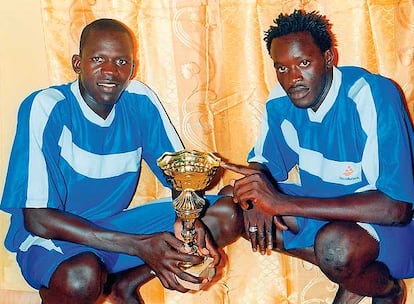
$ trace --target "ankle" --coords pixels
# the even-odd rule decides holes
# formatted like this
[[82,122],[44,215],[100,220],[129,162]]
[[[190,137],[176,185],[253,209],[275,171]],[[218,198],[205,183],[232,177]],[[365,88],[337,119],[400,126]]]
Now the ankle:
[[403,284],[400,280],[396,280],[395,278],[394,283],[394,285],[390,292],[388,296],[397,296],[401,295],[404,291]]

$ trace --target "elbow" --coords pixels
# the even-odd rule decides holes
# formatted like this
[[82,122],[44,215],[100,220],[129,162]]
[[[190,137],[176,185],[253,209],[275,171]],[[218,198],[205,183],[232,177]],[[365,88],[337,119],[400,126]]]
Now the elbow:
[[45,238],[50,238],[47,234],[47,230],[42,224],[42,216],[39,211],[40,210],[32,209],[25,209],[23,210],[24,218],[24,225],[26,230],[35,235]]
[[409,206],[403,216],[400,222],[402,226],[403,225],[407,225],[412,221],[413,217],[413,215],[412,204],[406,204],[409,205]]
[[400,202],[401,203],[398,203],[399,207],[389,208],[392,209],[389,213],[389,214],[393,215],[389,218],[393,219],[391,224],[397,226],[403,226],[408,224],[412,221],[413,215],[412,205],[413,204]]

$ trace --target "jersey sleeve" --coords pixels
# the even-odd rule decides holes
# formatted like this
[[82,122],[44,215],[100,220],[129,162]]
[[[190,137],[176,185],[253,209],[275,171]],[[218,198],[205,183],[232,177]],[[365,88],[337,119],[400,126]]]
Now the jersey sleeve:
[[159,99],[153,91],[149,90],[148,97],[150,101],[146,110],[145,120],[141,127],[146,131],[142,132],[143,136],[143,158],[160,182],[167,187],[172,187],[166,180],[162,171],[157,164],[157,160],[166,152],[176,152],[184,149],[184,147],[179,136],[170,120]]
[[1,205],[1,209],[12,214],[14,210],[29,207],[41,207],[62,208],[62,201],[59,197],[66,195],[59,191],[63,188],[64,182],[61,178],[57,164],[57,139],[53,136],[58,132],[55,127],[50,125],[49,116],[53,108],[57,101],[56,97],[62,98],[57,92],[51,91],[41,91],[33,94],[26,99],[19,108],[16,133],[12,148],[6,179]]
[[413,142],[414,141],[412,124],[409,118],[399,91],[392,82],[384,78],[380,78],[371,88],[377,109],[377,126],[379,165],[379,177],[376,183],[377,189],[397,200],[414,203],[413,153],[414,149]]
[[266,103],[266,108],[262,117],[261,127],[257,141],[249,153],[247,160],[250,163],[259,163],[265,165],[271,173],[273,177],[277,181],[284,181],[287,177],[287,169],[283,166],[284,162],[284,158],[282,157],[279,145],[279,141],[284,141],[280,128],[280,123],[276,118],[272,106],[273,101]]

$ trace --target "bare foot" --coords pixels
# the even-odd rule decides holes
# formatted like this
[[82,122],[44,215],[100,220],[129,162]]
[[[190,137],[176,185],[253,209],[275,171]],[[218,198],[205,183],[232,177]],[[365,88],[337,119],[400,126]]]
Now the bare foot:
[[365,297],[351,292],[347,290],[340,285],[339,286],[339,287],[333,302],[333,304],[356,304],[360,302],[360,301]]
[[372,300],[372,304],[402,304],[406,303],[406,288],[405,284],[403,280],[396,280],[395,283],[395,287],[391,293],[386,297],[373,297]]

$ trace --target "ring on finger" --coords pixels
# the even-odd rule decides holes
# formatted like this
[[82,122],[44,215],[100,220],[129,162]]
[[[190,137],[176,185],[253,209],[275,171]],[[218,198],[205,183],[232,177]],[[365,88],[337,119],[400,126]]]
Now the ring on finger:
[[250,233],[256,233],[258,231],[258,227],[256,226],[250,226],[248,230]]

